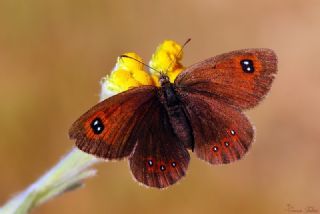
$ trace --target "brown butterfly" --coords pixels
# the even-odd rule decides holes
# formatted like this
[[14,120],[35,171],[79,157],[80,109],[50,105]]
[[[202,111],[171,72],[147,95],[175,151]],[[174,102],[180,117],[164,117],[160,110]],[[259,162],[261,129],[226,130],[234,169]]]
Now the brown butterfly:
[[108,160],[128,158],[132,172],[137,181],[151,187],[164,188],[175,183],[185,175],[190,159],[188,149],[195,152],[197,157],[212,164],[226,164],[242,158],[252,144],[254,136],[254,130],[249,120],[242,112],[257,105],[267,94],[277,71],[277,57],[271,49],[245,49],[227,53],[213,57],[189,67],[178,76],[172,85],[166,75],[160,74],[160,87],[150,85],[137,87],[111,97],[97,104],[75,121],[69,132],[70,138],[76,139],[76,146],[83,151]]

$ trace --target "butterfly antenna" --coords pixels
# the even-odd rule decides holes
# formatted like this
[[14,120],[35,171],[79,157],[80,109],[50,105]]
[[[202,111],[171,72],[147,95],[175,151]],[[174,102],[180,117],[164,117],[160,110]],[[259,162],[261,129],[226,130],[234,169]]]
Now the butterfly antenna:
[[149,68],[150,69],[151,69],[159,73],[160,74],[162,73],[158,70],[154,68],[139,60],[127,55],[120,55],[119,57],[121,58],[119,59],[124,58],[128,58],[136,61]]
[[177,59],[181,54],[184,48],[191,40],[191,38],[188,38],[182,46],[180,50],[174,59],[174,61],[173,59],[167,68],[166,71],[168,71],[170,67],[171,67],[173,63],[175,63]]

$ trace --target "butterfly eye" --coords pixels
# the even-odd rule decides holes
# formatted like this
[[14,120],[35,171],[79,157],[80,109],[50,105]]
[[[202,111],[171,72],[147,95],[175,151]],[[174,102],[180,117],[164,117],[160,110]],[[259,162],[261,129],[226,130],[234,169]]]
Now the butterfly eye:
[[176,167],[176,162],[172,162],[171,165],[172,167]]
[[91,127],[93,132],[95,133],[93,134],[101,134],[103,132],[104,128],[104,127],[103,123],[101,119],[97,117],[98,118],[96,118],[91,122],[90,127]]
[[240,62],[242,69],[245,73],[252,73],[254,72],[254,68],[253,61],[248,59],[245,59]]
[[237,133],[233,130],[230,131],[231,135],[235,135]]

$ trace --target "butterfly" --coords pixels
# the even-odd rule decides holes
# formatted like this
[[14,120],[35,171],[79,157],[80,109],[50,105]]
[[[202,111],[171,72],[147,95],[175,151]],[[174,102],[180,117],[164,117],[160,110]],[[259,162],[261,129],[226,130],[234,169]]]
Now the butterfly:
[[77,148],[85,152],[109,160],[128,158],[131,171],[137,181],[149,187],[165,188],[179,181],[186,173],[190,159],[189,152],[194,152],[197,157],[211,164],[227,164],[240,159],[246,154],[254,139],[254,128],[243,112],[257,105],[267,94],[275,77],[277,70],[277,58],[275,52],[269,49],[243,49],[219,55],[195,64],[187,68],[177,76],[174,83],[170,83],[168,76],[162,73],[159,78],[160,87],[151,85],[139,86],[113,96],[95,105],[74,122],[69,131],[70,138],[75,139]]

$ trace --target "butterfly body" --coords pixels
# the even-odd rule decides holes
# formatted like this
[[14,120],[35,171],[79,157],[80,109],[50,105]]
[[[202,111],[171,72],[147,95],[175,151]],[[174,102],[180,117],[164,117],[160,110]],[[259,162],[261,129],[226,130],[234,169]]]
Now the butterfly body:
[[176,91],[176,86],[170,82],[168,77],[163,74],[160,78],[161,87],[159,89],[159,99],[162,104],[166,110],[169,120],[170,124],[169,124],[172,128],[175,134],[178,138],[180,142],[184,144],[185,148],[190,148],[193,150],[194,146],[194,142],[191,125],[187,118],[186,113],[180,100],[177,92]]
[[185,175],[190,159],[189,150],[193,151],[197,157],[211,164],[226,164],[241,159],[249,149],[254,139],[254,130],[251,123],[242,111],[256,106],[267,94],[277,71],[277,57],[271,49],[245,49],[222,54],[208,59],[191,66],[178,75],[173,84],[166,75],[160,75],[160,87],[149,85],[136,87],[111,97],[94,106],[74,122],[69,132],[70,138],[75,139],[77,147],[83,151],[105,159],[117,159],[128,158],[131,170],[135,179],[146,186],[164,188],[175,183]]

